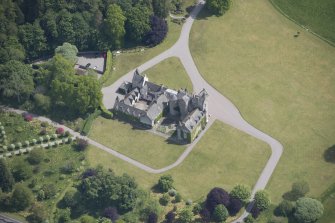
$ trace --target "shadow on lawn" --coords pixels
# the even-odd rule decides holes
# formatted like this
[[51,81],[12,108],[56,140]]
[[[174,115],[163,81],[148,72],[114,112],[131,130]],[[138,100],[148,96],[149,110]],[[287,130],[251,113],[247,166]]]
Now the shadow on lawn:
[[326,150],[325,151],[323,155],[326,162],[335,163],[335,145],[334,145],[330,147]]

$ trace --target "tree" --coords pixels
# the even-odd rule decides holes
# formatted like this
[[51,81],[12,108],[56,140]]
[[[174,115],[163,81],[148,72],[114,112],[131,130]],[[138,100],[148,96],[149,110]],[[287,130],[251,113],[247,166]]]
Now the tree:
[[77,57],[78,50],[76,46],[66,42],[64,42],[62,46],[58,46],[55,50],[55,54],[59,54],[65,58],[67,60],[71,62],[71,64],[75,64],[78,58]]
[[130,40],[132,40],[136,42],[141,42],[145,36],[150,30],[150,23],[149,18],[151,14],[150,10],[148,8],[138,5],[136,6],[131,8],[127,13],[127,19],[125,27],[126,27],[126,33]]
[[125,33],[125,24],[126,18],[123,13],[122,9],[116,4],[110,4],[108,8],[106,17],[105,22],[106,26],[106,30],[105,31],[108,37],[108,38],[112,44],[113,48],[117,49],[121,47],[123,42],[123,40]]
[[152,1],[153,9],[155,16],[157,16],[161,18],[165,18],[169,15],[169,11],[170,1],[168,0],[154,0]]
[[165,216],[166,223],[173,223],[175,219],[176,215],[173,211],[169,211]]
[[45,222],[48,218],[48,213],[44,207],[44,206],[38,203],[34,203],[31,208],[30,211],[31,213],[27,218],[30,223],[41,223]]
[[234,198],[236,198],[240,200],[244,203],[247,203],[250,198],[251,194],[251,190],[248,186],[239,184],[234,187],[230,193],[230,196]]
[[83,151],[86,150],[89,144],[87,140],[80,138],[78,138],[77,141],[76,149],[79,151]]
[[14,185],[14,179],[10,170],[5,160],[4,159],[0,159],[0,187],[2,191],[6,192],[10,192],[12,189]]
[[213,213],[213,219],[217,222],[221,222],[225,221],[228,217],[229,216],[228,211],[224,205],[220,204],[216,206]]
[[159,189],[163,192],[167,192],[171,189],[173,188],[173,183],[174,181],[171,175],[164,175],[159,178],[158,185]]
[[150,213],[148,217],[148,221],[146,222],[151,223],[157,223],[158,221],[158,217],[156,213]]
[[71,208],[75,207],[78,203],[79,201],[79,197],[77,189],[73,188],[70,188],[65,194],[62,200],[65,206]]
[[297,182],[296,182],[292,184],[292,188],[291,192],[293,196],[297,199],[304,196],[308,193],[310,189],[309,188],[309,184],[305,181],[299,181]]
[[34,196],[33,195],[30,189],[25,186],[22,184],[18,184],[16,185],[11,198],[11,206],[17,211],[22,211],[29,207],[32,204]]
[[243,206],[243,202],[240,199],[234,198],[231,197],[230,200],[229,211],[230,215],[234,216],[240,211]]
[[230,7],[230,0],[207,0],[206,2],[206,6],[208,10],[214,14],[219,15],[223,15]]
[[209,210],[207,208],[203,208],[200,212],[201,219],[205,222],[209,222],[211,218],[211,214]]
[[247,223],[254,223],[255,221],[255,219],[249,214],[245,219],[244,217],[244,222]]
[[21,62],[12,60],[3,65],[0,65],[0,94],[5,97],[16,97],[17,101],[20,102],[22,97],[26,97],[30,95],[34,90],[34,86],[32,74],[32,68],[28,65],[26,65]]
[[192,222],[193,218],[193,216],[194,216],[192,211],[190,209],[186,208],[182,210],[181,210],[179,214],[179,222],[182,223],[188,223]]
[[83,215],[82,217],[81,215],[80,222],[81,223],[96,223],[97,221],[91,216],[87,215]]
[[34,165],[38,164],[42,162],[45,156],[45,153],[43,149],[36,149],[32,150],[27,159],[30,164]]
[[113,222],[115,222],[118,218],[119,220],[119,215],[116,208],[114,207],[107,207],[109,208],[105,208],[103,214],[103,216],[109,219]]
[[292,214],[295,207],[294,203],[290,201],[286,200],[283,200],[278,206],[276,211],[279,215],[287,217],[291,215]]
[[169,203],[170,199],[170,196],[167,194],[163,194],[163,195],[160,199],[160,203],[164,206],[165,206]]
[[19,31],[19,36],[21,44],[23,45],[27,54],[27,59],[30,59],[29,60],[38,58],[42,53],[46,51],[47,48],[46,39],[44,35],[44,31],[43,31],[40,26],[38,22],[31,24],[27,23],[24,25],[20,26]]
[[306,197],[302,198],[299,198],[296,203],[296,210],[294,214],[294,216],[297,220],[300,223],[312,223],[317,221],[323,214],[324,208],[322,204],[322,203],[315,199],[309,198],[304,198]]
[[17,182],[28,179],[33,175],[32,170],[30,166],[25,162],[21,159],[17,160],[16,161],[12,167],[12,173],[14,177],[16,182]]
[[88,47],[90,35],[91,32],[89,24],[87,23],[83,17],[82,13],[74,13],[72,17],[72,22],[73,30],[75,34],[75,39],[74,43],[79,49],[84,50],[82,49],[87,49]]
[[65,208],[67,209],[57,209],[56,216],[57,222],[60,223],[64,223],[71,222],[71,212],[70,208]]
[[50,97],[39,93],[36,93],[34,96],[34,100],[35,104],[39,110],[40,109],[43,112],[49,112],[51,107],[51,101]]
[[257,191],[254,198],[256,208],[257,207],[260,211],[267,210],[265,209],[269,208],[270,204],[271,204],[268,193],[266,191],[262,190],[258,191]]
[[55,185],[50,183],[49,184],[45,184],[42,186],[42,190],[44,193],[44,198],[47,199],[53,198],[56,194],[57,193],[57,189]]
[[167,34],[168,30],[168,26],[166,20],[163,19],[156,16],[151,16],[150,21],[151,29],[147,34],[145,38],[145,42],[147,45],[151,45],[153,46],[157,45],[162,42],[165,38]]
[[63,9],[58,15],[57,21],[58,21],[57,25],[58,41],[61,43],[67,42],[72,43],[76,42],[75,41],[75,33],[73,27],[74,20],[73,22],[72,19],[72,14],[70,13],[65,9]]
[[230,198],[228,193],[223,189],[221,188],[215,187],[208,193],[206,201],[206,208],[212,213],[217,205],[222,204],[226,207],[228,207]]

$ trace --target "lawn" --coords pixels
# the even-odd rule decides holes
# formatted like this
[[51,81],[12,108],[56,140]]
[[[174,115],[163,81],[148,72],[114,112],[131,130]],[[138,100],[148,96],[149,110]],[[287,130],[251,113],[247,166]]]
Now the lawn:
[[[261,171],[270,155],[270,151],[267,145],[260,141],[223,123],[216,121],[195,147],[194,149],[181,165],[163,174],[171,174],[175,182],[175,187],[185,199],[191,198],[195,201],[204,198],[210,189],[216,186],[219,186],[229,190],[237,183],[243,183],[251,186],[254,185]],[[101,164],[107,168],[111,168],[118,174],[126,173],[136,178],[136,180],[143,188],[150,189],[157,181],[160,175],[150,174],[143,171],[101,150],[92,147],[88,150],[87,159],[91,166],[95,166]],[[124,141],[134,141],[131,136],[124,136]],[[151,157],[145,154],[141,156]]]
[[[329,185],[335,181],[335,165],[324,160],[324,151],[335,144],[335,85],[335,48],[304,30],[283,16],[266,0],[236,0],[228,13],[221,17],[209,16],[204,10],[193,26],[191,33],[190,47],[197,66],[204,78],[224,95],[231,99],[241,112],[245,119],[258,128],[280,141],[284,147],[284,153],[267,187],[274,203],[278,203],[281,199],[282,194],[290,190],[291,185],[295,180],[304,179],[309,182],[311,189],[311,196],[318,197]],[[299,30],[301,35],[295,39],[294,35]]]
[[122,121],[107,119],[100,117],[94,121],[89,137],[115,150],[136,160],[153,168],[162,168],[175,162],[185,149],[185,146],[168,143],[167,139],[141,129],[138,129],[129,124]]
[[116,56],[114,60],[114,65],[115,69],[112,73],[111,78],[107,80],[104,84],[104,86],[109,86],[117,80],[126,73],[140,65],[169,48],[178,40],[182,26],[172,22],[168,18],[168,27],[169,29],[168,34],[164,41],[160,44],[152,48],[144,48],[144,51],[138,51],[134,52],[133,50],[129,50]]
[[300,24],[308,28],[329,40],[335,45],[335,0],[320,0],[316,1],[308,0],[310,1],[302,0],[269,0],[291,18]]
[[181,62],[179,58],[175,57],[171,57],[163,61],[151,68],[143,72],[148,76],[149,80],[155,83],[159,84],[163,84],[163,85],[176,90],[183,88],[184,89],[186,88],[189,92],[193,92],[193,88],[192,83]]

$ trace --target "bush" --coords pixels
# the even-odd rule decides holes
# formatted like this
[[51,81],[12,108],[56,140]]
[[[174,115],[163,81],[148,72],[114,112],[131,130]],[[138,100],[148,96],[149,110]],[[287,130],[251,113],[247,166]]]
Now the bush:
[[34,145],[38,142],[37,141],[36,139],[32,139],[31,144]]
[[309,188],[309,184],[305,181],[300,181],[296,182],[292,184],[292,188],[291,192],[295,199],[297,199],[301,197],[303,197],[308,193],[310,189]]
[[115,222],[118,218],[119,220],[119,215],[116,208],[114,207],[107,207],[109,208],[105,208],[103,214],[103,216],[109,219],[113,222]]
[[158,221],[158,217],[156,213],[150,213],[148,217],[148,221],[146,222],[151,223],[157,223]]
[[65,165],[60,168],[61,172],[65,174],[70,174],[74,172],[75,170],[75,163],[72,161],[70,161],[65,164]]
[[183,209],[179,214],[179,222],[182,223],[188,223],[192,222],[193,218],[193,216],[194,216],[192,211],[190,209],[186,208],[187,209]]
[[175,197],[175,200],[173,200],[177,203],[179,203],[182,199],[181,195],[178,193],[177,193]]
[[224,189],[215,187],[208,193],[206,201],[206,206],[208,210],[212,213],[217,205],[222,204],[226,207],[230,206],[229,205],[230,199],[229,195]]
[[32,121],[33,120],[33,116],[30,114],[25,114],[24,116],[24,120],[28,122]]
[[82,151],[86,150],[89,144],[88,141],[80,138],[78,138],[77,141],[76,150],[78,151]]
[[224,205],[220,204],[216,206],[213,213],[213,219],[217,222],[221,222],[225,221],[228,217],[229,216],[228,211]]
[[11,206],[17,211],[22,211],[29,207],[32,204],[34,196],[33,195],[30,189],[25,186],[22,184],[18,184],[16,185],[11,198]]
[[20,160],[15,160],[17,161],[13,164],[12,171],[14,177],[16,182],[19,182],[23,180],[26,180],[32,177],[32,170],[30,166],[23,161],[24,160],[18,159]]
[[78,204],[79,199],[79,195],[76,189],[74,188],[70,188],[65,194],[62,200],[63,204],[64,202],[65,207],[73,208],[74,207]]
[[200,213],[200,212],[202,209],[201,205],[197,203],[197,204],[194,205],[193,210],[192,210],[195,215]]
[[193,201],[191,199],[187,199],[186,201],[186,205],[190,206],[191,204],[192,206]]
[[70,136],[70,132],[69,131],[65,131],[65,136],[68,137]]
[[44,127],[45,128],[49,126],[49,123],[47,122],[41,122],[41,127]]
[[90,114],[88,118],[87,118],[82,130],[81,133],[86,136],[87,135],[88,135],[94,120],[100,115],[101,115],[101,110],[97,109],[93,112],[95,113]]
[[164,175],[159,178],[158,185],[159,189],[163,192],[167,192],[171,189],[173,189],[173,183],[174,181],[171,175]]
[[48,218],[48,213],[44,207],[44,206],[37,203],[33,204],[30,210],[31,213],[27,218],[30,223],[41,223],[46,222],[46,221]]
[[257,219],[261,212],[261,210],[255,205],[254,205],[251,211],[252,217],[255,219]]
[[262,190],[258,191],[257,191],[254,198],[256,208],[257,207],[260,211],[267,210],[265,209],[269,208],[270,204],[271,204],[268,193],[266,191]]
[[211,214],[209,210],[206,208],[205,208],[201,210],[200,213],[201,219],[205,222],[209,222],[211,218]]
[[[60,127],[56,129],[56,134],[61,135],[65,134],[64,133],[64,129]],[[67,132],[68,132],[68,131],[67,130]]]
[[9,151],[13,151],[15,149],[15,145],[13,144],[11,144],[8,148]]
[[47,142],[52,138],[48,135],[46,135],[44,138],[45,141]]
[[176,215],[173,211],[169,211],[171,212],[168,212],[165,216],[166,223],[173,223],[175,219]]
[[45,156],[45,153],[43,149],[36,149],[32,150],[27,159],[30,164],[34,165],[38,164],[42,162]]
[[170,196],[167,194],[163,194],[163,195],[160,199],[160,203],[164,206],[165,206],[169,203],[170,199]]
[[322,204],[322,203],[317,200],[310,198],[299,198],[296,203],[296,210],[294,214],[294,216],[297,220],[300,223],[308,223],[315,222],[319,219],[320,219],[323,214],[324,208]]
[[96,223],[97,221],[91,216],[87,215],[83,215],[82,217],[81,215],[80,222],[81,223]]
[[21,149],[22,147],[22,142],[21,144],[20,142],[16,144],[16,147],[17,149]]
[[38,109],[43,110],[41,111],[46,112],[50,111],[51,103],[50,97],[44,95],[39,93],[38,93],[34,95],[34,99],[35,105],[36,105]]
[[278,206],[276,209],[277,214],[281,216],[287,217],[291,215],[293,212],[295,206],[293,202],[285,200],[283,200]]
[[45,199],[49,199],[54,197],[55,196],[57,192],[56,188],[54,184],[46,184],[42,186],[42,190],[44,191]]
[[230,215],[234,216],[240,211],[243,206],[243,204],[241,200],[236,198],[230,198],[230,200],[229,211]]
[[234,198],[236,198],[240,200],[244,203],[247,203],[250,198],[251,194],[251,189],[248,187],[244,185],[240,185],[240,184],[234,187],[230,193],[230,196]]
[[255,223],[255,219],[250,215],[248,215],[245,219],[244,217],[244,222],[247,223]]
[[56,222],[61,223],[66,223],[71,221],[71,216],[70,218],[71,212],[72,211],[68,208],[64,209],[57,209],[56,218]]
[[29,141],[26,140],[24,143],[24,146],[28,147],[30,145]]
[[172,197],[174,197],[177,193],[178,192],[174,189],[170,189],[168,192],[168,194]]
[[58,138],[58,135],[56,134],[52,134],[51,136],[51,140],[52,138],[53,140]]

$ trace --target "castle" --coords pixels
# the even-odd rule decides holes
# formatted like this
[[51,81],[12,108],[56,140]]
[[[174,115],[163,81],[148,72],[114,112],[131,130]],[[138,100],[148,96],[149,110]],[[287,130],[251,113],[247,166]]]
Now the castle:
[[146,75],[141,75],[137,69],[133,76],[132,82],[125,82],[119,87],[118,92],[124,95],[124,98],[117,97],[113,109],[116,114],[121,114],[152,128],[163,116],[173,118],[176,122],[176,128],[177,138],[182,141],[191,142],[195,139],[208,122],[208,105],[207,101],[208,95],[204,89],[197,95],[188,94],[186,90],[181,90],[177,91],[167,88],[162,85],[158,85],[149,81]]

